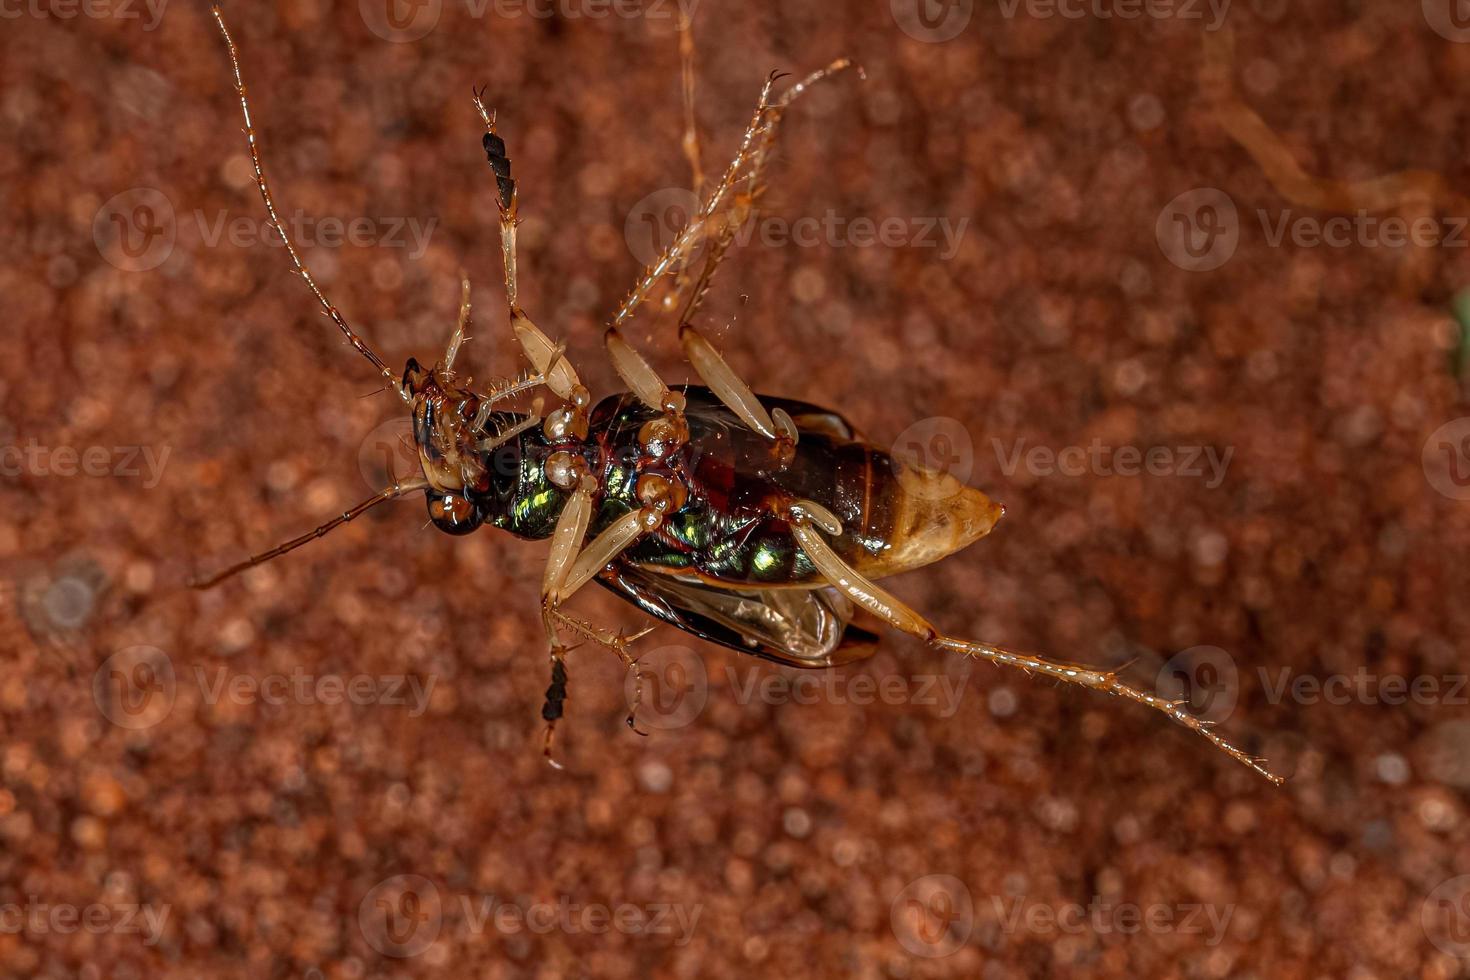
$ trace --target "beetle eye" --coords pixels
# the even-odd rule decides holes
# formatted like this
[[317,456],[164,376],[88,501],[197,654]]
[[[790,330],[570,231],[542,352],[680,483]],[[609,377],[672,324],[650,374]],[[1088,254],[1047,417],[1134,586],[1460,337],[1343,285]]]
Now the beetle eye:
[[429,515],[431,520],[440,530],[453,535],[464,535],[476,530],[482,522],[482,518],[473,502],[456,494],[440,494],[430,493],[427,497]]
[[406,364],[401,383],[405,389],[416,394],[418,390],[418,386],[422,384],[422,369],[415,358],[410,357]]

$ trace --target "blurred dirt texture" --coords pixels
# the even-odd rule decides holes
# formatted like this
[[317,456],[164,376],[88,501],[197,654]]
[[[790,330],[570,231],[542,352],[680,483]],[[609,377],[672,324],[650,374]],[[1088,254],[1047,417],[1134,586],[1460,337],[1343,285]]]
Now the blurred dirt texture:
[[[1452,977],[1470,974],[1470,719],[1465,706],[1470,439],[1457,295],[1470,283],[1469,34],[1450,2],[1259,0],[1135,4],[1120,0],[702,0],[694,22],[705,174],[723,169],[772,69],[801,74],[848,54],[865,68],[819,85],[789,111],[754,235],[725,262],[702,322],[757,389],[843,410],[875,444],[915,451],[1007,504],[1006,519],[976,547],[889,584],[949,631],[1125,672],[1140,687],[1171,686],[1290,780],[1279,790],[1155,711],[885,636],[874,658],[807,679],[662,628],[638,643],[649,669],[644,738],[627,730],[625,670],[592,645],[573,652],[557,772],[540,755],[547,656],[536,604],[546,546],[488,530],[457,540],[427,527],[422,500],[389,504],[296,553],[202,593],[183,583],[322,523],[383,484],[404,413],[316,308],[262,219],[222,42],[201,2],[0,1],[0,515],[0,972],[11,977],[164,978],[554,977]],[[394,366],[439,358],[455,321],[462,268],[476,287],[474,338],[461,355],[481,380],[523,370],[504,315],[494,186],[469,93],[484,84],[521,182],[521,304],[569,353],[597,397],[618,389],[600,331],[650,251],[667,242],[687,186],[675,0],[285,1],[228,4],[281,214],[330,298]],[[641,315],[630,333],[671,381],[691,380],[667,317]],[[573,604],[596,622],[639,629],[638,611],[593,588]],[[1394,245],[1391,219],[1432,234]]]

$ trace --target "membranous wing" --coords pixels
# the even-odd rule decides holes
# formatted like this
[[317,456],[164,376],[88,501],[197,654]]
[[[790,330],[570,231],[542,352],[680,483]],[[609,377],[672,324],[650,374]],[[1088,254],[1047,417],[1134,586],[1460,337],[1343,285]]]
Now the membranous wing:
[[818,669],[840,665],[872,655],[877,635],[853,623],[855,611],[851,602],[834,588],[746,590],[713,587],[675,576],[645,571],[633,566],[617,565],[604,570],[596,581],[656,618],[709,641],[789,666]]

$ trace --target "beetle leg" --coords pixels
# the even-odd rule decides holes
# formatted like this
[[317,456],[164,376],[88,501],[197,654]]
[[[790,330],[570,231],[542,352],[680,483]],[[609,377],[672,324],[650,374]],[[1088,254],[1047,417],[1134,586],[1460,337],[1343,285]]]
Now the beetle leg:
[[542,718],[546,724],[543,742],[543,754],[549,764],[558,769],[564,768],[554,759],[552,752],[556,724],[564,714],[564,706],[567,699],[567,675],[565,665],[565,654],[570,651],[555,642],[551,650],[551,681],[546,691],[542,711]]
[[542,592],[543,603],[556,600],[585,536],[591,513],[592,500],[597,488],[596,480],[584,474],[560,514],[551,538],[551,549],[543,579]]
[[556,595],[570,568],[573,559],[585,533],[590,518],[592,498],[598,486],[590,476],[583,475],[561,512],[551,538],[551,545],[542,585],[542,620],[551,651],[553,680],[542,713],[546,725],[543,752],[552,765],[560,768],[551,755],[552,743],[556,724],[562,715],[566,681],[563,659],[566,652],[556,632]]
[[604,331],[604,345],[616,373],[633,394],[646,405],[671,417],[682,417],[684,405],[683,396],[671,390],[647,361],[623,336],[617,325],[611,325]]
[[734,189],[749,165],[764,132],[768,130],[774,108],[770,103],[769,94],[776,78],[773,74],[764,85],[757,109],[746,130],[739,149],[709,197],[689,219],[667,248],[651,265],[647,266],[614,314],[611,326],[615,328],[626,322],[647,299],[665,276],[676,273],[686,266],[716,225],[722,223],[714,218],[724,208],[730,208],[743,221],[743,213],[748,210],[749,199],[735,194]]
[[636,714],[642,699],[642,674],[638,659],[633,653],[631,645],[654,630],[656,626],[650,626],[631,635],[597,626],[585,620],[567,615],[558,608],[552,608],[551,613],[558,625],[615,653],[634,678],[634,693],[625,722],[630,729],[642,736],[648,734],[636,728]]
[[518,305],[518,289],[516,234],[518,203],[516,182],[511,176],[511,161],[507,155],[505,142],[498,133],[494,113],[488,110],[483,101],[483,88],[473,92],[473,102],[484,123],[486,131],[482,144],[497,182],[503,264],[508,306],[514,310]]
[[[808,515],[799,511],[789,514],[792,529],[803,551],[829,583],[843,591],[852,601],[898,629],[915,636],[937,649],[987,660],[1131,700],[1161,712],[1179,724],[1203,736],[1220,750],[1278,786],[1285,780],[1266,768],[1265,760],[1250,755],[1211,729],[1210,724],[1189,713],[1182,702],[1168,700],[1128,685],[1117,677],[1116,671],[1101,671],[1084,665],[1050,660],[1039,656],[1011,651],[994,645],[958,639],[940,633],[924,617],[851,567],[832,549],[821,533],[831,528],[819,529]],[[801,507],[813,506],[802,501]]]
[[[718,398],[749,428],[768,438],[793,448],[800,437],[795,424],[784,410],[768,413],[748,384],[741,379],[709,341],[686,321],[679,328],[680,341],[696,373]],[[668,420],[683,431],[684,395],[671,390],[642,356],[626,340],[617,326],[610,326],[604,333],[604,342],[615,371],[635,395],[646,405],[664,413]]]
[[690,324],[686,322],[679,327],[680,341],[695,371],[716,396],[742,420],[745,425],[765,437],[794,448],[798,440],[798,430],[788,414],[780,408],[769,414],[750,388],[728,364],[712,344]]
[[548,416],[548,425],[569,425],[572,429],[586,430],[586,412],[590,397],[564,352],[541,331],[518,304],[518,263],[516,233],[518,222],[518,194],[504,140],[498,133],[494,113],[485,107],[482,89],[474,92],[473,101],[486,129],[482,142],[497,182],[501,243],[505,288],[513,333],[522,349],[548,388],[558,397],[572,403],[565,420],[554,421],[557,411]]
[[461,347],[467,339],[466,332],[470,322],[471,312],[471,284],[467,274],[462,271],[461,276],[462,293],[456,328],[452,334],[444,356],[443,365],[446,371],[451,370]]
[[[663,276],[674,273],[676,283],[664,302],[667,309],[679,308],[679,336],[685,352],[702,381],[751,429],[790,448],[797,442],[797,429],[783,411],[773,419],[750,390],[691,322],[709,289],[712,278],[741,227],[750,219],[763,186],[762,177],[782,114],[791,103],[817,81],[848,68],[850,62],[842,58],[791,87],[781,98],[772,102],[770,94],[777,75],[768,77],[756,112],[745,133],[741,146],[713,193],[655,264],[649,267],[616,313],[603,338],[619,376],[643,402],[675,420],[682,412],[668,408],[670,390],[642,356],[623,337],[619,328],[643,303]],[[702,184],[692,106],[693,52],[687,22],[681,22],[681,52],[684,62],[686,114],[685,149],[694,170],[696,197]],[[700,247],[706,248],[703,268],[691,287],[687,267]]]
[[[570,561],[570,568],[566,570],[567,558],[560,559],[562,571],[557,571],[558,582],[546,592],[554,607],[565,602],[604,568],[646,534],[654,533],[661,526],[666,515],[684,503],[663,480],[644,478],[639,481],[637,491],[642,507],[624,513],[605,528]],[[559,521],[557,532],[561,530]]]
[[692,178],[692,189],[697,199],[702,193],[704,180],[702,169],[701,148],[695,115],[695,84],[696,80],[695,53],[692,31],[692,19],[688,11],[681,6],[678,28],[681,60],[682,93],[685,117],[685,131],[682,143],[682,148],[690,166]]
[[562,561],[559,585],[543,599],[543,615],[550,631],[554,632],[554,624],[559,623],[602,645],[614,650],[635,675],[635,697],[626,720],[628,727],[637,733],[635,717],[641,701],[642,683],[641,671],[627,644],[647,633],[648,629],[628,639],[560,613],[560,606],[618,555],[630,547],[644,534],[657,528],[663,519],[663,509],[646,507],[625,514],[593,539],[572,562]]
[[[642,672],[637,659],[632,653],[629,645],[654,630],[652,626],[631,635],[611,631],[563,613],[553,605],[542,605],[547,620],[613,651],[634,676],[634,696],[624,723],[639,735],[648,735],[636,727],[636,714],[642,700]],[[573,649],[562,645],[551,631],[551,682],[546,691],[542,711],[542,718],[546,725],[543,738],[543,755],[554,768],[564,768],[552,756],[556,724],[564,716],[568,678],[565,665],[565,657]]]
[[587,392],[565,354],[564,347],[555,344],[534,323],[520,307],[512,307],[510,312],[512,329],[518,343],[539,374],[545,376],[545,383],[560,399],[573,400],[577,391]]
[[743,225],[754,216],[756,203],[765,190],[764,173],[771,149],[774,144],[781,116],[793,101],[817,82],[850,66],[848,59],[839,59],[788,89],[776,103],[767,105],[768,88],[763,92],[762,103],[770,112],[770,121],[748,153],[745,168],[738,179],[747,186],[741,194],[736,195],[728,213],[720,222],[706,222],[711,237],[705,247],[704,268],[691,288],[682,268],[673,294],[665,300],[665,307],[670,310],[678,306],[680,298],[684,296],[684,305],[678,316],[680,326],[690,323],[701,306],[721,261]]
[[568,615],[558,607],[553,607],[551,613],[557,625],[605,648],[616,654],[626,666],[633,666],[637,659],[633,653],[631,645],[654,630],[657,626],[649,626],[631,635],[601,627],[582,619]]
[[748,427],[769,439],[777,440],[789,449],[797,444],[798,432],[790,417],[782,409],[769,414],[755,396],[749,385],[740,378],[711,343],[699,332],[692,322],[701,305],[720,262],[742,224],[753,214],[753,203],[763,189],[762,177],[782,112],[799,96],[817,82],[848,67],[848,59],[840,59],[793,86],[771,107],[771,122],[749,155],[746,177],[749,185],[745,195],[749,201],[738,203],[734,213],[708,245],[703,271],[688,290],[685,305],[679,313],[679,337],[685,353],[698,375],[725,405],[738,415]]
[[556,594],[556,602],[564,602],[618,556],[645,534],[657,528],[663,516],[647,509],[629,511],[606,528],[579,553]]
[[[557,520],[542,586],[542,617],[553,657],[553,680],[542,715],[547,724],[545,750],[549,760],[555,725],[561,714],[561,702],[565,700],[565,669],[561,668],[560,700],[551,696],[557,685],[557,666],[566,651],[555,632],[559,624],[615,651],[634,672],[641,697],[641,673],[628,645],[648,631],[625,637],[562,614],[559,607],[602,569],[646,533],[658,529],[673,500],[665,493],[650,489],[643,507],[621,516],[583,548],[597,482],[589,475],[582,475]],[[629,727],[636,731],[633,720],[638,705],[636,697],[628,718]]]
[[[701,148],[695,110],[695,90],[696,78],[695,51],[690,13],[681,6],[678,25],[678,31],[681,67],[681,90],[684,113],[684,133],[681,146],[690,168],[691,178],[691,188],[695,201],[703,201],[704,179]],[[687,285],[689,272],[686,265],[680,265],[673,289],[676,295],[682,294]]]
[[[544,372],[528,373],[516,377],[492,380],[484,393],[479,413],[472,426],[472,431],[483,431],[486,420],[494,410],[497,403],[521,393],[547,384],[549,375]],[[462,296],[456,327],[450,338],[442,364],[444,370],[451,371],[461,348],[470,338],[467,333],[471,320],[471,284],[467,274],[461,271]],[[554,373],[562,358],[561,348],[556,348],[550,364]],[[524,427],[519,427],[516,432],[522,431]]]
[[[682,417],[683,405],[647,361],[624,338],[618,327],[638,308],[641,298],[629,306],[626,302],[604,334],[605,347],[619,377],[639,399],[677,424]],[[692,21],[687,11],[681,10],[678,25],[685,127],[682,148],[690,167],[692,192],[696,201],[702,200],[704,180],[694,102],[695,72]],[[668,304],[672,307],[687,288],[689,260],[699,247],[708,224],[694,214],[680,236],[694,235],[687,244],[677,249],[669,264],[675,272],[675,282]],[[648,279],[652,267],[645,271],[643,290],[650,290],[658,276]],[[728,171],[719,194],[726,193],[735,171]],[[764,106],[770,85],[769,81],[760,101]]]
[[[761,190],[760,178],[783,113],[786,108],[817,81],[842,71],[852,64],[846,59],[839,59],[788,89],[779,99],[771,100],[771,90],[779,74],[770,75],[763,86],[758,106],[745,132],[739,149],[707,200],[654,263],[648,266],[615,312],[611,326],[620,327],[644,303],[665,276],[678,275],[707,240],[733,236],[754,211],[754,204]],[[677,294],[666,298],[665,307],[670,310],[678,306]],[[737,193],[736,187],[742,184],[747,185]]]

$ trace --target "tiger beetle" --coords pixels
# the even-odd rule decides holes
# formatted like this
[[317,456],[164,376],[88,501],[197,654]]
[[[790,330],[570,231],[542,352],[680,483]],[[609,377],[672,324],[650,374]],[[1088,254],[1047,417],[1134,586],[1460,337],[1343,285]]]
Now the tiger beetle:
[[[1283,779],[1174,701],[1133,687],[1111,672],[949,636],[874,581],[946,558],[990,532],[1004,507],[949,475],[898,459],[862,439],[841,415],[804,402],[755,394],[694,324],[716,269],[755,208],[780,123],[788,108],[812,86],[852,66],[840,58],[775,95],[779,74],[769,75],[734,158],[706,194],[693,112],[693,54],[688,18],[681,18],[685,137],[698,209],[627,294],[603,332],[607,356],[628,391],[594,403],[561,345],[550,339],[517,303],[518,196],[507,148],[478,90],[473,100],[485,130],[482,142],[497,185],[501,250],[510,327],[533,370],[477,391],[454,367],[471,315],[466,279],[457,324],[442,360],[428,369],[413,359],[396,375],[324,296],[285,231],[265,178],[237,50],[218,6],[212,10],[227,48],[259,193],[294,266],[328,317],[410,411],[421,474],[397,481],[313,531],[193,584],[204,589],[318,538],[385,501],[423,492],[432,524],[455,536],[489,525],[526,539],[551,539],[541,590],[541,618],[550,651],[552,681],[546,693],[544,752],[552,760],[552,736],[567,698],[566,635],[609,648],[637,676],[632,636],[574,617],[563,606],[592,580],[662,622],[744,653],[800,668],[832,668],[872,654],[880,625],[911,634],[938,651],[982,659],[1134,701],[1161,712],[1277,785]],[[671,389],[624,335],[631,317],[656,296],[659,310],[677,313],[679,343],[703,385]],[[508,408],[512,396],[544,388],[559,404],[544,415]],[[635,728],[636,695],[627,722]]]

